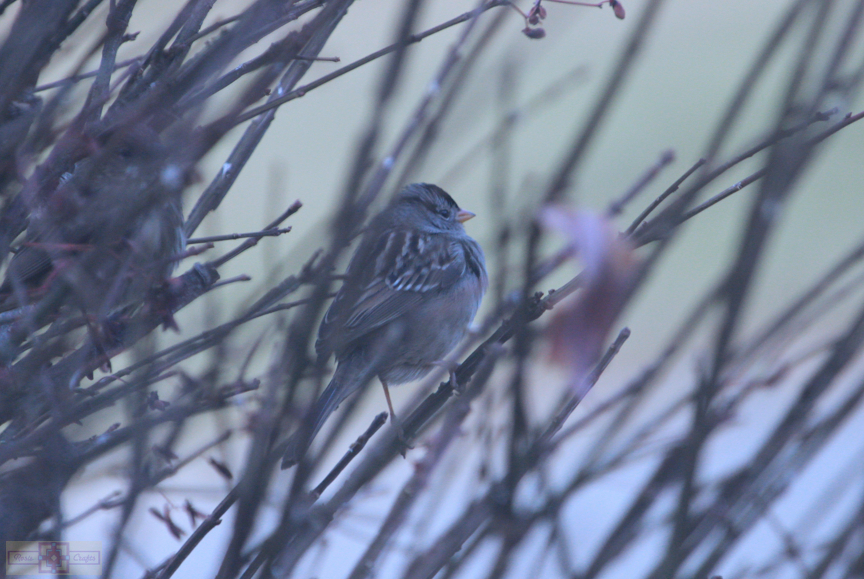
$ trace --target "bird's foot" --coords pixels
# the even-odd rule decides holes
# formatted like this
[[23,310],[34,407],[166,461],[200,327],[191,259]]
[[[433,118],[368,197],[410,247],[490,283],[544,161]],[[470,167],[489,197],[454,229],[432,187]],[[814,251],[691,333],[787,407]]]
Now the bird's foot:
[[460,366],[457,362],[447,359],[433,362],[433,364],[444,368],[448,371],[450,383],[455,395],[461,395],[464,390],[459,384],[457,379],[456,372]]

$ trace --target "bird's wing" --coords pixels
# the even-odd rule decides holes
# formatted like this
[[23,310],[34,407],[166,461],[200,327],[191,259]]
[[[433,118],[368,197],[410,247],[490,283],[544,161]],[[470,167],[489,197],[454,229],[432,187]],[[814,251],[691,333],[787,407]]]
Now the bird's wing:
[[52,270],[52,259],[45,250],[37,247],[24,246],[11,258],[4,282],[0,288],[0,293],[11,291],[15,283],[20,283],[26,286],[38,285],[43,277]]
[[347,279],[337,294],[322,322],[316,347],[318,354],[324,356],[339,350],[385,324],[399,317],[422,301],[425,296],[448,288],[460,278],[465,268],[465,260],[461,247],[446,236],[426,234],[414,231],[398,230],[383,234],[359,247],[348,268]]

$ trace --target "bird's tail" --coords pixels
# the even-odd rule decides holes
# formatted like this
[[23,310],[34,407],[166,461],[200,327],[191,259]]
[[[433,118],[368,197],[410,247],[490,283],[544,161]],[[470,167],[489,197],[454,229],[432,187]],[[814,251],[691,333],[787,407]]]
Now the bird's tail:
[[333,377],[307,414],[300,428],[292,434],[287,443],[287,447],[282,459],[281,468],[286,469],[298,463],[305,454],[317,434],[332,412],[336,410],[341,402],[369,380],[372,376],[358,375],[356,364],[341,362],[338,367]]

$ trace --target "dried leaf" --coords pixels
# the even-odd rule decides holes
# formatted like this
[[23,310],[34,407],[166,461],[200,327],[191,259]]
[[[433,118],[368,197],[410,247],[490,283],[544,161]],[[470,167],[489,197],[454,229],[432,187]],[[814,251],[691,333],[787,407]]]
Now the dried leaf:
[[563,234],[570,251],[583,262],[583,288],[578,295],[557,307],[550,322],[551,344],[551,355],[553,362],[569,366],[573,372],[582,373],[595,362],[601,353],[610,330],[625,304],[638,265],[629,242],[620,236],[613,224],[598,214],[585,211],[573,211],[558,207],[547,207],[540,216],[544,225]]

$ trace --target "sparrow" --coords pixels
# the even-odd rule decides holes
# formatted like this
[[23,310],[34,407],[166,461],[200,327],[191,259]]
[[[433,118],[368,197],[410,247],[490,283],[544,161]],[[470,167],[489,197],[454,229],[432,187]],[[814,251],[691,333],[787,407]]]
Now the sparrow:
[[30,221],[24,240],[11,260],[3,283],[0,287],[0,311],[30,303],[56,275],[62,277],[71,289],[69,298],[89,314],[103,317],[120,306],[145,301],[147,290],[168,278],[176,265],[175,257],[185,249],[180,189],[175,180],[166,179],[166,173],[171,171],[167,151],[156,132],[143,125],[120,129],[98,140],[93,154],[75,164],[73,169],[62,176],[56,188],[31,208]]
[[479,244],[465,232],[463,223],[476,215],[460,208],[450,195],[435,184],[417,183],[404,186],[389,206],[371,220],[348,266],[345,280],[321,322],[315,347],[320,361],[335,355],[337,366],[333,377],[311,409],[303,426],[289,439],[282,463],[283,470],[297,463],[329,416],[342,402],[376,376],[382,383],[393,423],[397,423],[387,387],[422,378],[442,362],[446,356],[463,338],[479,307],[488,284],[484,254]]

